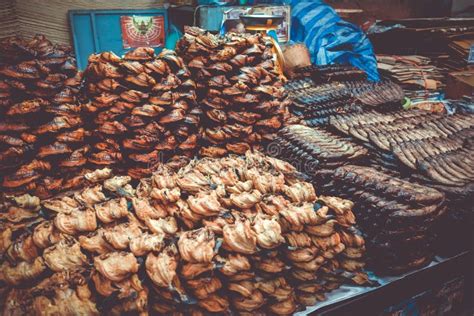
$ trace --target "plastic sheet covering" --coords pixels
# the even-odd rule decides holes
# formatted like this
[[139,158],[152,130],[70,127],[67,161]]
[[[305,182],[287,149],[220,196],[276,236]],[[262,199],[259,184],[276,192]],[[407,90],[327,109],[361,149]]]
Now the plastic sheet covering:
[[333,9],[320,0],[292,0],[292,17],[291,40],[297,42],[304,42],[311,52],[312,58],[312,62],[318,65],[323,65],[335,63],[345,64],[349,63],[365,71],[370,79],[375,81],[379,81],[379,75],[377,69],[377,62],[373,52],[372,45],[366,35],[361,29],[354,25],[341,19]]
[[377,277],[371,272],[368,273],[370,279],[379,283],[379,286],[369,287],[365,287],[348,285],[344,285],[337,289],[331,292],[326,294],[326,300],[318,303],[317,305],[308,307],[303,311],[295,313],[294,316],[305,316],[319,311],[325,307],[336,304],[348,299],[352,299],[356,297],[379,289],[393,282],[397,281],[421,271],[429,269],[442,263],[454,258],[454,257],[461,256],[466,253],[462,253],[452,257],[444,257],[436,256],[432,262],[428,266],[397,276],[391,276]]
[[450,100],[446,101],[447,105],[446,105],[449,110],[450,110],[450,113],[456,113],[473,114],[474,112],[474,96],[468,97],[470,96],[465,96],[460,100]]

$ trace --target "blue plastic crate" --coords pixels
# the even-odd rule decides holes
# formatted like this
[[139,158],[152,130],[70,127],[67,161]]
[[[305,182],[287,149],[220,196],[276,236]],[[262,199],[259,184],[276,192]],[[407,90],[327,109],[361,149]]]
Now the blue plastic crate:
[[164,24],[164,38],[163,45],[159,47],[155,47],[155,51],[159,52],[163,49],[168,29],[168,15],[167,10],[163,8],[157,9],[135,10],[69,10],[69,18],[78,68],[83,69],[87,66],[87,62],[89,55],[104,51],[112,51],[120,56],[126,53],[131,48],[125,48],[123,43],[121,17],[135,17],[139,19],[143,17],[162,17]]

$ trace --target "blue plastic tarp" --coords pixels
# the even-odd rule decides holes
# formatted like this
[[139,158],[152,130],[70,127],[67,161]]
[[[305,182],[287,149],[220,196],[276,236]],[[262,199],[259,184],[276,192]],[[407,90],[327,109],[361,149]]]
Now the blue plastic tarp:
[[340,18],[333,8],[327,5],[322,0],[292,0],[292,15],[291,38],[292,42],[303,42],[308,48],[311,54],[312,62],[318,65],[323,65],[335,63],[342,64],[350,64],[365,71],[370,79],[375,81],[379,81],[379,75],[377,69],[377,62],[373,50],[372,45],[363,31],[358,27]]

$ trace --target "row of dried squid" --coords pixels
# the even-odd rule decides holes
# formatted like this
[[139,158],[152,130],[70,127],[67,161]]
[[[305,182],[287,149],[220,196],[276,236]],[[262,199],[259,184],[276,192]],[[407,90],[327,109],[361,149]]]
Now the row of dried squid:
[[85,116],[93,133],[93,144],[89,161],[97,167],[112,166],[126,172],[135,179],[150,176],[155,165],[175,155],[183,155],[192,156],[198,144],[198,129],[202,112],[196,107],[195,83],[180,57],[174,52],[166,49],[156,56],[153,48],[140,48],[127,52],[122,59],[110,51],[90,56],[88,66],[84,73],[86,92],[89,102],[83,105]]
[[5,38],[0,44],[0,171],[4,176],[0,185],[4,191],[33,192],[40,196],[46,196],[62,188],[71,188],[78,184],[73,176],[86,161],[84,155],[89,149],[83,142],[86,132],[83,127],[83,120],[80,115],[81,107],[76,103],[82,78],[77,72],[70,48],[54,45],[42,36],[38,35],[28,41],[15,37]]
[[136,187],[130,186],[130,176],[112,176],[110,169],[99,169],[84,176],[93,185],[75,193],[43,201],[28,195],[12,198],[1,205],[4,214],[16,209],[13,213],[28,212],[38,216],[25,227],[13,217],[3,217],[0,244],[1,261],[0,278],[4,314],[78,313],[92,315],[101,313],[115,315],[130,313],[145,315],[151,314],[202,315],[209,313],[253,315],[268,314],[288,315],[324,299],[325,293],[338,287],[344,282],[366,284],[370,282],[362,271],[365,251],[364,240],[354,227],[355,220],[350,201],[328,196],[317,196],[312,185],[299,179],[295,169],[285,162],[256,153],[245,156],[197,160],[178,170],[166,166],[148,178],[143,178]]
[[201,155],[212,157],[222,156],[228,153],[242,154],[252,148],[260,148],[261,142],[272,138],[277,130],[283,126],[285,120],[289,120],[289,114],[286,109],[287,101],[280,75],[273,59],[273,47],[267,38],[257,34],[227,34],[222,38],[195,27],[187,27],[183,38],[177,43],[177,52],[184,60],[197,83],[198,102],[203,111],[203,129],[201,135],[204,147],[200,151]]

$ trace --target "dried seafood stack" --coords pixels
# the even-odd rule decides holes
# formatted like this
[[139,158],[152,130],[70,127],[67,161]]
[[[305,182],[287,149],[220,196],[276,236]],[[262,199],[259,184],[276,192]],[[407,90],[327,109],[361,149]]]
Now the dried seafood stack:
[[276,139],[266,146],[267,154],[289,162],[300,171],[309,176],[314,175],[315,171],[321,169],[334,168],[345,164],[354,163],[367,158],[368,150],[364,147],[320,128],[312,128],[301,125],[290,125],[279,131]]
[[447,217],[440,227],[440,242],[449,246],[445,247],[450,253],[454,248],[463,249],[467,246],[455,241],[471,237],[465,235],[470,229],[474,220],[472,204],[471,200],[474,193],[474,172],[472,168],[474,152],[474,114],[467,112],[448,116],[421,111],[410,110],[382,115],[378,113],[368,113],[331,117],[331,126],[338,130],[345,135],[353,137],[361,141],[371,150],[372,166],[385,170],[394,175],[440,190],[446,194],[447,204],[452,211],[447,213]]
[[296,97],[306,89],[313,88],[318,85],[309,77],[303,77],[301,78],[293,79],[289,81],[285,84],[285,88],[288,93],[290,97]]
[[367,77],[365,72],[351,66],[345,65],[338,65],[334,64],[334,65],[319,66],[315,65],[297,68],[292,79],[285,84],[285,88],[291,97],[297,97],[304,93],[306,89],[313,88],[320,86],[325,87],[325,84],[340,82],[340,83],[356,81],[367,82]]
[[293,102],[290,108],[292,113],[303,118],[307,125],[312,126],[319,126],[328,124],[330,116],[343,113],[358,113],[368,110],[388,111],[396,108],[400,108],[404,95],[403,90],[396,84],[389,81],[385,81],[378,83],[363,81],[356,81],[336,82],[337,81],[320,85],[308,86],[307,82],[294,84],[288,83],[289,89],[293,91],[289,94]]
[[348,281],[363,284],[370,283],[362,269],[364,265],[364,240],[354,228],[355,220],[350,201],[328,196],[317,197],[311,184],[299,180],[295,169],[284,161],[248,152],[247,156],[197,160],[176,171],[166,166],[147,178],[142,178],[136,188],[130,186],[131,176],[111,176],[111,169],[99,169],[84,176],[93,185],[79,191],[40,202],[37,198],[26,196],[9,202],[24,213],[35,212],[37,218],[26,227],[19,226],[7,216],[2,217],[0,292],[6,293],[7,301],[4,314],[39,314],[74,309],[88,315],[101,313],[113,315],[132,314],[169,314],[182,315],[210,313],[226,313],[287,315],[323,299],[325,293]]
[[415,110],[403,111],[382,114],[374,111],[369,111],[362,113],[354,113],[330,116],[328,129],[345,137],[350,137],[355,141],[359,141],[366,147],[370,149],[371,164],[381,166],[391,172],[398,173],[399,169],[394,156],[388,155],[386,151],[379,151],[373,144],[370,139],[374,139],[379,133],[383,133],[389,131],[407,130],[416,126],[416,124],[424,120],[428,121],[440,116],[437,114],[432,114],[426,111]]
[[428,101],[436,101],[441,99],[446,84],[445,80],[446,76],[446,72],[432,64],[430,58],[422,56],[414,55],[403,56],[397,55],[377,55],[377,59],[379,72],[399,84],[404,89],[406,96],[410,98],[413,103]]
[[[325,299],[325,293],[338,288],[342,283],[364,284],[368,285],[372,284],[365,273],[360,273],[365,265],[365,241],[360,232],[354,227],[355,217],[352,211],[354,205],[351,201],[329,196],[318,196],[315,204],[304,202],[292,208],[293,212],[283,210],[280,215],[280,224],[288,247],[285,251],[286,261],[290,266],[288,278],[295,288],[296,299],[301,305],[310,306]],[[312,193],[309,186],[304,189],[310,201]]]
[[320,172],[316,178],[321,183],[327,184],[319,186],[324,194],[330,194],[337,192],[346,198],[353,200],[355,204],[354,210],[357,218],[357,224],[364,236],[367,246],[367,255],[372,265],[375,269],[387,272],[400,272],[420,267],[429,263],[433,257],[434,226],[447,207],[443,206],[444,194],[435,189],[409,182],[378,171],[372,168],[352,165],[347,165],[336,169]]
[[165,50],[156,57],[153,48],[138,48],[127,53],[123,59],[109,52],[91,56],[85,74],[86,88],[90,101],[82,106],[88,114],[89,129],[94,131],[94,144],[89,160],[95,166],[111,166],[125,171],[134,178],[149,176],[155,165],[176,155],[192,156],[197,145],[200,114],[196,107],[195,82],[190,79],[190,74],[179,57],[173,51]]
[[[362,270],[363,263],[360,259],[364,251],[363,242],[357,245],[350,243],[354,239],[361,238],[353,229],[354,220],[349,201],[323,196],[316,205],[317,198],[312,185],[294,178],[295,169],[284,162],[257,154],[247,154],[246,158],[203,159],[192,163],[177,173],[159,172],[154,174],[149,192],[151,196],[159,191],[171,190],[182,194],[176,203],[179,221],[184,227],[177,243],[177,248],[181,261],[176,269],[178,277],[175,282],[181,297],[189,302],[197,298],[197,305],[206,312],[223,313],[230,309],[246,314],[265,313],[290,315],[301,305],[324,298],[323,293],[333,289],[340,282],[349,280],[361,284],[369,283]],[[180,310],[179,306],[173,308],[172,294],[167,283],[161,285],[159,300],[155,306],[161,314]],[[343,275],[337,268],[346,262],[353,257],[359,265],[349,267]],[[323,271],[317,285],[314,278],[320,267]],[[344,245],[338,237],[340,233],[348,236]],[[332,241],[338,240],[337,244],[331,244],[323,237],[332,236]],[[342,205],[328,205],[333,202],[345,203],[346,209],[341,210]],[[294,277],[288,276],[288,271],[297,271]],[[354,257],[348,248],[356,248]],[[187,192],[187,198],[182,196],[183,192]]]
[[350,65],[333,64],[331,65],[313,65],[299,68],[296,72],[296,78],[305,78],[310,77],[314,83],[319,84],[323,83],[327,83],[337,81],[366,81],[367,77],[366,73],[362,70],[357,68]]
[[197,83],[199,103],[204,113],[202,136],[203,147],[200,153],[204,156],[216,157],[231,153],[242,154],[251,148],[260,148],[261,141],[271,139],[284,122],[288,118],[287,107],[283,85],[273,60],[272,45],[266,38],[258,34],[228,34],[223,37],[218,37],[201,29],[193,27],[187,27],[183,38],[177,43],[177,52],[185,61]]
[[84,143],[85,132],[80,114],[80,108],[75,101],[81,82],[81,75],[77,71],[74,58],[71,53],[70,48],[54,45],[42,36],[38,35],[28,41],[15,37],[3,39],[0,45],[0,166],[3,177],[1,185],[4,191],[15,192],[33,192],[40,197],[51,196],[61,188],[76,186],[74,176],[79,173],[86,162],[85,156],[89,148]]
[[[131,197],[132,189],[127,183],[130,177],[116,177],[77,192],[73,195],[44,200],[39,205],[39,199],[26,195],[15,199],[17,213],[28,210],[36,212],[37,218],[26,227],[12,222],[13,218],[2,218],[3,231],[1,248],[2,262],[0,269],[0,286],[7,287],[8,294],[3,313],[32,315],[49,314],[70,314],[99,315],[99,310],[103,311],[108,310],[111,315],[119,315],[126,312],[146,312],[142,307],[146,302],[147,294],[137,275],[139,265],[135,257],[130,253],[120,251],[129,247],[130,240],[142,233],[134,214],[129,212],[125,196]],[[92,182],[101,181],[111,176],[111,169],[103,169],[85,175],[85,180]],[[100,306],[97,295],[106,295],[114,298],[112,306]],[[115,190],[121,193],[114,195]]]
[[473,191],[473,184],[474,175],[470,166],[474,152],[474,115],[469,113],[445,115],[413,110],[382,114],[373,112],[369,113],[335,116],[331,117],[330,122],[331,126],[347,136],[351,136],[365,143],[376,156],[375,163],[393,171],[420,181],[448,193],[462,197],[468,197]]

